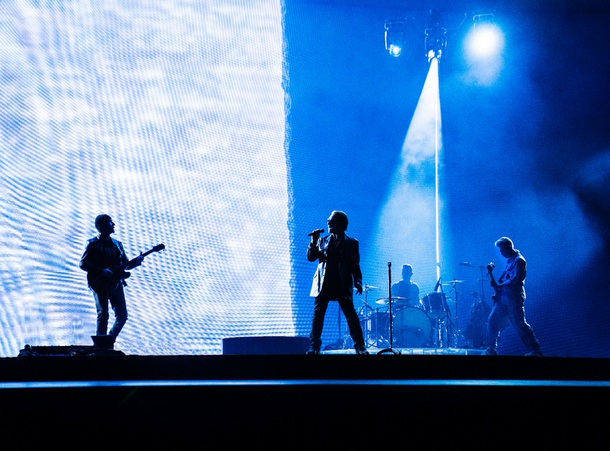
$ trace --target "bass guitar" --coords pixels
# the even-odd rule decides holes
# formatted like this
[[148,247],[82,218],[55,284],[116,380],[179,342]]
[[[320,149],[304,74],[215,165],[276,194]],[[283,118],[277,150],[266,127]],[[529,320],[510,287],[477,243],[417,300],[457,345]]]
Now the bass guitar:
[[161,243],[155,246],[151,249],[128,261],[111,269],[114,274],[109,278],[96,274],[94,276],[93,272],[88,272],[87,275],[88,283],[93,290],[97,292],[107,290],[112,290],[120,283],[127,284],[123,281],[130,277],[131,273],[126,270],[129,268],[136,267],[138,257],[145,257],[151,254],[165,249],[165,245]]

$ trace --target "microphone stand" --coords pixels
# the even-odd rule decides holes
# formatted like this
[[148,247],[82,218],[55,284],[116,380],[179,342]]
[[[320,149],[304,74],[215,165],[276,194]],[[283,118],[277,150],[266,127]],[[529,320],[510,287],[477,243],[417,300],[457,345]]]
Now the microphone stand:
[[378,351],[378,355],[387,353],[391,353],[395,355],[399,355],[400,351],[393,349],[393,328],[392,305],[392,292],[391,287],[392,289],[391,268],[391,262],[388,262],[388,290],[389,294],[388,298],[389,302],[389,333],[390,347]]
[[447,343],[448,347],[458,347],[458,337],[461,333],[459,326],[459,301],[458,303],[459,294],[457,288],[457,284],[462,282],[458,280],[453,280],[445,284],[450,286],[451,284],[455,300],[455,320],[452,319],[451,315],[451,311],[446,301],[445,295],[443,297],[444,307],[446,314],[446,325]]
[[[436,333],[437,347],[441,348],[445,347],[443,337],[443,321],[439,315],[436,320]],[[435,286],[435,292],[441,293],[441,299],[442,307],[445,311],[447,317],[447,311],[446,307],[445,294],[443,289],[442,276],[440,276]],[[447,325],[445,320],[445,330]]]

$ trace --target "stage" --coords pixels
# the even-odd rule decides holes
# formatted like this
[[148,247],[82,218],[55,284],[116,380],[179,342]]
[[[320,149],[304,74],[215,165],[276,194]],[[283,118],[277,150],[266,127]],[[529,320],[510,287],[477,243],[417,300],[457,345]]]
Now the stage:
[[466,445],[485,443],[487,433],[501,427],[512,433],[506,440],[533,434],[543,436],[547,444],[577,437],[584,445],[602,431],[593,428],[610,397],[610,360],[551,357],[483,356],[473,350],[434,350],[412,349],[374,350],[368,355],[355,355],[353,350],[327,351],[320,355],[274,354],[178,356],[150,356],[126,355],[119,350],[97,350],[92,347],[29,347],[30,353],[24,352],[14,358],[0,359],[0,400],[4,414],[3,429],[17,445],[36,440],[70,446],[71,434],[85,430],[92,435],[78,446],[89,448],[90,440],[99,434],[111,436],[118,429],[131,444],[158,444],[160,440],[171,440],[175,444],[199,440],[197,447],[211,440],[220,447],[261,444],[273,448],[320,443],[382,444],[397,436],[406,441],[422,438],[433,444],[448,443]]

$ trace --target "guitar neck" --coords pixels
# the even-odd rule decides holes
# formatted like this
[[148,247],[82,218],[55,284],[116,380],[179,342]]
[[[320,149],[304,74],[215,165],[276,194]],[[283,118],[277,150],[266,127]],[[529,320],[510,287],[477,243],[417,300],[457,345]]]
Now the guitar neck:
[[[157,251],[155,249],[151,249],[151,250],[145,252],[140,256],[145,257],[150,254]],[[136,259],[131,259],[134,260]]]
[[138,257],[136,257],[121,265],[121,269],[124,270],[128,267],[136,262],[137,258],[141,257],[145,257],[151,254],[152,253],[157,252],[164,249],[166,245],[162,244],[159,244],[153,248],[143,253]]
[[113,274],[112,278],[106,278],[96,274],[94,271],[88,271],[87,278],[89,284],[92,289],[97,292],[101,290],[108,290],[125,279],[130,277],[130,273],[126,269],[135,264],[138,258],[146,256],[154,252],[158,252],[166,248],[164,244],[159,244],[153,248],[126,262],[116,267],[112,268]]
[[490,272],[490,277],[492,284],[497,284],[497,282],[493,274],[493,273]]
[[492,266],[491,264],[487,266],[489,277],[490,275],[491,284],[494,289],[496,292],[497,293],[499,289],[498,286],[497,282],[493,274],[493,272],[494,266]]

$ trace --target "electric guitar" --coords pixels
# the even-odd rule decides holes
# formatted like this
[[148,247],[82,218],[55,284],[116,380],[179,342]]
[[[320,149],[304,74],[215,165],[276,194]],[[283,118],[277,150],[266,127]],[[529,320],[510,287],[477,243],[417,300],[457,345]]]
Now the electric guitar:
[[161,243],[155,246],[151,249],[132,259],[118,266],[111,268],[113,275],[108,278],[102,275],[91,272],[87,272],[87,279],[90,286],[96,292],[107,290],[112,291],[117,285],[119,282],[125,284],[124,280],[130,277],[131,273],[125,270],[136,264],[138,257],[145,257],[152,253],[161,251],[161,250],[165,249],[165,245]]
[[487,266],[487,270],[490,276],[491,280],[491,284],[495,291],[495,294],[491,296],[492,300],[495,302],[499,300],[500,289],[497,284],[497,283],[493,274],[493,270],[495,269],[495,264],[491,261]]

